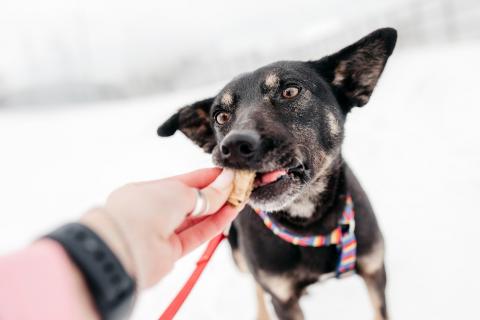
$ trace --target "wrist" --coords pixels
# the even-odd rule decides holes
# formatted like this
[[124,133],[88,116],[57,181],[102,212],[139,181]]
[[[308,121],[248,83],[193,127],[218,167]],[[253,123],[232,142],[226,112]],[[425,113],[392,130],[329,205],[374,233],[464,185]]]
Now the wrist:
[[135,281],[127,272],[118,258],[108,245],[96,232],[85,225],[78,223],[70,223],[59,228],[48,234],[46,237],[55,240],[60,244],[81,273],[87,285],[92,298],[95,302],[96,308],[102,319],[123,319],[131,313],[135,299]]
[[106,243],[119,260],[127,272],[132,278],[136,278],[137,276],[135,265],[128,242],[119,227],[108,214],[101,208],[96,208],[89,211],[78,221],[92,230]]

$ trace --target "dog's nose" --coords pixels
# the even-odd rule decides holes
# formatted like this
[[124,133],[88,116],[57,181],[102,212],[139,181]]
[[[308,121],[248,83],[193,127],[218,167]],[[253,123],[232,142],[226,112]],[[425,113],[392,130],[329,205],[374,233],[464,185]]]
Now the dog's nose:
[[260,142],[260,138],[258,134],[254,131],[241,131],[237,132],[233,132],[228,135],[221,144],[220,148],[223,158],[236,159],[244,159],[252,157],[258,149]]

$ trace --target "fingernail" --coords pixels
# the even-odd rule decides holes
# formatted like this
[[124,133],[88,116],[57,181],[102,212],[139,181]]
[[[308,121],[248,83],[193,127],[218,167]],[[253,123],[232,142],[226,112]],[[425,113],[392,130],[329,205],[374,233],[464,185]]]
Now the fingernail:
[[222,172],[215,180],[211,185],[214,188],[218,190],[222,190],[228,187],[232,184],[234,178],[234,174],[233,170],[229,169],[224,169]]

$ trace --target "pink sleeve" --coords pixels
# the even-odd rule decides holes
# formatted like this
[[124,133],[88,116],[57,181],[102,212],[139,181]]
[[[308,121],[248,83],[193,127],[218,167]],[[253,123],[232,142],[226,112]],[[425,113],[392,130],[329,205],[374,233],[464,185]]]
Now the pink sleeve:
[[18,252],[0,258],[0,320],[15,319],[83,319],[97,317],[93,310],[93,305],[81,276],[61,246],[52,240],[41,240]]

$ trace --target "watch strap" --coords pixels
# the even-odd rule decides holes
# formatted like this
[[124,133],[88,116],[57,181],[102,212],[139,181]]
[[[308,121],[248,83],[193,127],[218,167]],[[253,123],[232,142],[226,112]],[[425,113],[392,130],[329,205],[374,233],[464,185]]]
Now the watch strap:
[[132,311],[135,298],[135,282],[128,274],[116,256],[101,238],[92,230],[83,224],[77,223],[71,223],[63,226],[48,234],[46,237],[55,240],[60,243],[81,272],[85,279],[96,306],[101,319],[124,319],[128,317]]

